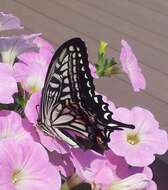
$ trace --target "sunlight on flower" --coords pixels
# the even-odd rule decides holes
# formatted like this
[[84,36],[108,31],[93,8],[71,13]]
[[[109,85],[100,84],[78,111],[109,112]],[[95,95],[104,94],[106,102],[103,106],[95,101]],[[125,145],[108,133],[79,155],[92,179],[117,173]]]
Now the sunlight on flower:
[[21,22],[20,19],[15,16],[11,15],[13,14],[8,14],[1,12],[0,13],[0,31],[15,29],[23,29],[23,26],[21,26]]
[[127,124],[131,124],[135,126],[135,129],[125,129],[122,131],[114,131],[111,135],[110,139],[109,146],[114,152],[116,154],[120,156],[124,156],[128,164],[134,166],[145,166],[151,164],[155,159],[154,153],[155,154],[164,154],[168,149],[168,139],[166,131],[159,129],[159,124],[156,120],[151,112],[147,110],[140,107],[135,107],[131,109],[133,110],[129,110],[125,108],[117,108],[113,113],[113,119]]
[[43,77],[43,74],[39,73],[36,73],[32,74],[32,75],[28,77],[26,81],[22,83],[24,88],[27,89],[28,89],[29,92],[34,93],[41,91],[42,87],[43,89],[44,82],[44,78],[45,74]]

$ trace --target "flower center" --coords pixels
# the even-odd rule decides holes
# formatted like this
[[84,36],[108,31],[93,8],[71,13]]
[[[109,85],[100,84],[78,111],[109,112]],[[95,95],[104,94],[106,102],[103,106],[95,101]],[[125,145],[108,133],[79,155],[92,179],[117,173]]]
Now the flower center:
[[139,139],[137,132],[136,134],[128,134],[127,137],[127,142],[132,145],[138,144],[140,140]]
[[19,175],[20,171],[21,170],[15,170],[12,175],[12,183],[14,183],[14,184],[18,182],[20,177],[20,173]]
[[1,57],[2,55],[2,60],[4,63],[13,64],[17,55],[17,52],[12,48],[8,50],[1,53],[2,54]]
[[39,90],[37,86],[36,85],[32,85],[31,88],[32,93],[38,92]]

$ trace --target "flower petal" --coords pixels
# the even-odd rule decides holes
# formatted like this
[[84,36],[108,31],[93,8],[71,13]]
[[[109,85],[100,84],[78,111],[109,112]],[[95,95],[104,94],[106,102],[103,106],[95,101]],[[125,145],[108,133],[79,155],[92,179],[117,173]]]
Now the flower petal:
[[6,30],[17,29],[23,29],[23,26],[21,26],[21,22],[20,19],[15,16],[14,16],[11,14],[6,14],[2,12],[0,12],[0,31]]
[[21,54],[25,52],[36,51],[38,50],[38,48],[36,44],[31,41],[34,39],[34,36],[32,35],[29,36],[18,36],[4,37],[0,37],[0,50],[2,58],[2,62],[12,64],[14,64],[16,57]]
[[121,40],[122,48],[121,47],[120,60],[121,64],[124,72],[127,73],[133,87],[134,91],[138,92],[139,91],[142,89],[145,89],[146,85],[146,82],[144,76],[141,71],[140,67],[139,67],[137,59],[133,52],[131,47],[130,46],[125,40]]
[[118,108],[113,111],[113,115],[112,118],[116,120],[127,124],[131,124],[135,126],[135,129],[125,129],[122,131],[115,131],[111,134],[110,139],[109,146],[114,153],[125,158],[128,164],[132,166],[142,167],[151,164],[155,159],[154,153],[155,154],[164,154],[168,149],[168,138],[167,133],[163,130],[159,129],[159,124],[156,120],[152,113],[149,111],[140,107],[136,106],[137,107],[132,108],[132,110],[129,110],[125,108]]
[[32,94],[26,105],[25,110],[25,114],[28,119],[31,123],[36,124],[37,122],[39,108],[41,96],[41,93],[36,93]]
[[7,103],[5,104],[13,103],[14,101],[12,95],[18,91],[17,86],[17,84],[15,78],[7,73],[1,73],[0,76],[0,103]]
[[[59,190],[61,185],[61,179],[59,174],[55,167],[49,162],[48,156],[46,150],[38,143],[36,143],[32,141],[23,141],[22,143],[18,143],[15,141],[11,140],[7,140],[0,144],[1,153],[0,151],[0,167],[5,165],[3,173],[4,172],[8,171],[6,170],[8,169],[10,176],[8,179],[11,183],[7,183],[7,188],[11,187],[11,185],[16,188],[14,189],[20,190],[24,190],[22,189],[28,190],[32,189],[45,190],[50,190],[52,189]],[[12,181],[13,175],[15,175],[14,178],[15,182]],[[0,184],[0,189],[2,186],[2,184]],[[9,167],[11,170],[9,172]],[[14,173],[17,172],[16,174]],[[1,182],[1,177],[0,180]]]

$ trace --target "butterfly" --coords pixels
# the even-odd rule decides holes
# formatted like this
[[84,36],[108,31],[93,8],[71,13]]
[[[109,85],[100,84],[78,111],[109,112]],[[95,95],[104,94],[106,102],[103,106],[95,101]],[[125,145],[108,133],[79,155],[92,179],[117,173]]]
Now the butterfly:
[[89,149],[94,149],[96,150],[101,147],[106,148],[109,141],[111,132],[125,128],[133,128],[133,126],[116,121],[112,119],[112,112],[108,108],[108,104],[103,101],[102,96],[95,93],[95,87],[93,83],[93,79],[90,72],[87,50],[85,43],[79,38],[73,38],[61,45],[55,53],[52,59],[48,69],[43,89],[37,123],[37,127],[41,129],[46,134],[50,136],[64,141],[73,147],[78,147],[78,146]]

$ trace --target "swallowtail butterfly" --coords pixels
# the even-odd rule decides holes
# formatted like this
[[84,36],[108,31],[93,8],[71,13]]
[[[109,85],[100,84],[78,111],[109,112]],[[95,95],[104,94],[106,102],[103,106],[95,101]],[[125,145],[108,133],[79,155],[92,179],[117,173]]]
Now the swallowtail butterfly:
[[90,72],[88,58],[87,49],[84,42],[79,38],[75,38],[66,42],[58,48],[53,57],[49,66],[45,81],[44,87],[42,91],[42,95],[39,114],[37,122],[37,126],[45,133],[51,137],[60,139],[66,141],[70,145],[74,147],[80,146],[86,148],[91,148],[96,150],[101,147],[107,147],[107,143],[109,140],[109,136],[112,131],[127,128],[133,128],[133,126],[118,122],[112,119],[112,112],[109,111],[108,104],[103,101],[101,95],[96,95],[92,77]]

